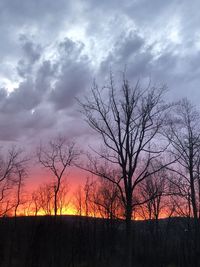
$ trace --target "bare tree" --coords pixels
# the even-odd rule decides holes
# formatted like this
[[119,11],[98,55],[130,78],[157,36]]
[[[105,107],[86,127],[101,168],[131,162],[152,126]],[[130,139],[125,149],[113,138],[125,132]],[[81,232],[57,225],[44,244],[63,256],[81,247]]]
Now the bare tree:
[[38,158],[41,165],[48,169],[51,174],[53,174],[54,180],[54,213],[55,217],[57,215],[58,207],[58,195],[60,188],[61,182],[66,172],[67,167],[71,166],[72,164],[76,159],[78,155],[78,153],[75,148],[75,144],[67,142],[65,138],[59,137],[49,142],[48,145],[44,146],[40,145],[37,152]]
[[[171,170],[177,174],[177,176],[182,178],[181,184],[177,185],[182,191],[188,191],[187,196],[189,196],[189,200],[188,204],[192,206],[192,212],[196,221],[198,217],[198,211],[197,202],[198,204],[196,188],[195,184],[197,180],[198,174],[199,159],[200,155],[199,151],[200,143],[200,129],[199,120],[200,118],[198,113],[188,100],[184,99],[177,105],[175,111],[171,117],[169,118],[168,131],[166,131],[166,135],[170,141],[172,146],[171,153],[174,157],[179,158],[176,164]],[[179,187],[182,183],[182,189]]]
[[200,151],[197,156],[197,162],[196,166],[197,165],[196,172],[196,176],[198,188],[197,192],[198,190],[198,217],[200,220]]
[[101,217],[106,218],[111,220],[116,219],[123,216],[121,213],[122,209],[122,204],[120,200],[120,196],[118,188],[116,184],[112,183],[108,180],[107,180],[100,178],[100,179],[97,184],[97,190],[93,200],[92,200],[97,206],[97,208],[101,216]]
[[[158,88],[147,86],[149,87],[143,90],[140,87],[139,82],[132,88],[124,75],[121,90],[117,90],[111,74],[110,84],[100,89],[95,83],[91,90],[91,97],[86,99],[81,105],[87,121],[90,127],[96,131],[101,136],[104,147],[104,151],[97,152],[101,159],[100,161],[96,160],[90,160],[90,166],[84,167],[89,171],[114,183],[118,188],[122,202],[125,208],[127,248],[127,266],[132,266],[131,260],[132,250],[131,240],[132,240],[131,222],[134,204],[134,198],[135,190],[141,182],[152,174],[148,172],[148,168],[156,158],[161,157],[167,146],[166,142],[161,148],[154,144],[159,137],[162,125],[165,120],[166,110],[167,112],[170,106],[163,103],[163,95],[165,87]],[[106,166],[102,166],[102,159],[105,159],[105,165],[111,165],[112,170],[116,170],[120,173],[117,180],[112,178],[116,176],[111,175],[111,170]],[[155,173],[159,171],[165,166],[161,165],[152,172]]]
[[143,201],[144,199],[144,203],[141,207],[145,209],[144,214],[144,218],[147,219],[153,219],[158,220],[163,208],[165,207],[165,203],[163,203],[164,198],[168,196],[170,194],[167,182],[168,182],[168,179],[166,178],[166,174],[165,170],[162,170],[162,171],[152,175],[153,176],[149,177],[143,181],[140,185],[140,192],[139,192],[142,197]]
[[58,195],[58,206],[59,214],[62,215],[64,211],[65,212],[66,212],[69,206],[70,202],[71,199],[70,199],[68,195],[69,191],[69,185],[67,181],[62,181],[60,187]]
[[[16,203],[14,203],[12,199],[8,198],[8,194],[18,185],[18,189],[21,188],[21,183],[20,181],[22,180],[19,174],[19,169],[24,170],[25,170],[25,165],[23,165],[27,162],[27,158],[23,156],[23,151],[13,146],[12,148],[8,150],[6,157],[0,156],[0,199],[1,207],[0,216],[7,214],[7,212],[13,210],[14,207],[16,207]],[[19,197],[20,199],[20,190],[18,190],[18,194],[17,200],[18,198],[18,203],[20,202]]]
[[84,194],[83,189],[81,185],[80,184],[74,193],[73,205],[77,214],[77,215],[82,216],[84,213]]
[[32,192],[31,197],[31,205],[33,209],[34,215],[37,216],[40,209],[41,208],[40,203],[40,198],[38,190],[36,190]]
[[186,194],[188,205],[188,213],[191,214],[194,219],[194,229],[193,233],[194,249],[194,259],[196,266],[198,266],[199,244],[199,233],[198,210],[198,198],[200,195],[198,192],[199,170],[200,146],[200,126],[199,121],[200,117],[199,114],[195,108],[187,99],[183,99],[177,106],[174,113],[169,120],[169,127],[167,132],[166,130],[166,134],[172,145],[171,153],[174,157],[178,158],[177,165],[170,169],[175,173],[181,178],[183,187]]
[[90,216],[95,217],[99,214],[97,214],[98,210],[95,200],[97,193],[98,188],[97,183],[98,182],[94,180],[87,177],[86,181],[84,185],[84,186],[79,185],[74,193],[73,204],[76,211],[79,216]]
[[85,204],[85,215],[88,216],[89,216],[89,207],[90,195],[90,191],[92,190],[90,190],[92,183],[93,182],[91,182],[89,177],[87,177],[86,182],[84,186],[84,190],[85,198],[84,200]]
[[22,188],[24,185],[24,181],[27,177],[27,172],[24,165],[20,164],[19,163],[16,167],[16,171],[17,181],[15,182],[16,184],[16,201],[14,210],[14,214],[15,218],[17,216],[17,212],[18,208],[22,202]]
[[53,185],[49,183],[45,183],[45,184],[39,186],[38,190],[35,193],[36,197],[38,194],[38,202],[37,207],[39,206],[42,211],[43,211],[45,215],[50,215],[52,214],[53,204],[52,204],[54,196],[54,189]]

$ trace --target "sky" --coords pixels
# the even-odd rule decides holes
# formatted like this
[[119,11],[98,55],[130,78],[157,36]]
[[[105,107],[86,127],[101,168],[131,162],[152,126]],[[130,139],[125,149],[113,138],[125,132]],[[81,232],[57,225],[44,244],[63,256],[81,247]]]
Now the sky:
[[[101,84],[105,83],[111,68],[115,77],[119,77],[126,66],[127,77],[134,83],[138,79],[151,80],[155,85],[166,84],[168,89],[167,99],[172,100],[188,97],[199,109],[200,99],[200,18],[199,14],[200,6],[199,0],[174,0],[170,1],[156,0],[105,0],[4,0],[0,0],[0,31],[1,35],[0,50],[0,142],[2,146],[8,146],[13,143],[22,144],[30,153],[41,140],[46,140],[58,134],[65,135],[70,139],[76,139],[78,143],[88,145],[94,141],[94,136],[82,118],[76,98],[81,98],[88,93],[94,79]],[[31,173],[32,178],[38,181],[34,176],[41,178],[40,171],[36,170]]]

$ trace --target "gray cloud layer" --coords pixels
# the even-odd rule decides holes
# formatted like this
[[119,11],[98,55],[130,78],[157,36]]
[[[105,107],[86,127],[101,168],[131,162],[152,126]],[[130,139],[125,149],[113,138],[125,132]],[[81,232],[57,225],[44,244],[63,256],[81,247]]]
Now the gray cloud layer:
[[75,97],[86,94],[94,77],[103,82],[111,67],[116,74],[127,66],[128,76],[134,80],[141,78],[148,78],[157,83],[166,83],[170,91],[169,98],[174,98],[187,96],[199,106],[200,92],[199,88],[200,80],[200,69],[199,65],[200,53],[200,17],[198,13],[200,4],[198,0],[192,2],[176,0],[172,1],[153,0],[117,1],[112,0],[106,1],[84,1],[44,0],[40,1],[14,0],[0,0],[0,30],[1,34],[0,53],[1,62],[0,71],[0,141],[17,140],[31,140],[59,132],[65,132],[74,137],[87,132],[78,112]]

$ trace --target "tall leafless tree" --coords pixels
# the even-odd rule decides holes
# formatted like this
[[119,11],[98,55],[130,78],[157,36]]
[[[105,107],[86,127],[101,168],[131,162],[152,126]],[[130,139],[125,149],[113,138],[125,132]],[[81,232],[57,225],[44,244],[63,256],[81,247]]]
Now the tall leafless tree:
[[[157,88],[149,85],[145,90],[141,89],[138,81],[133,88],[124,75],[120,91],[115,84],[111,74],[109,85],[105,86],[101,89],[96,84],[92,87],[90,97],[85,99],[81,104],[86,119],[90,127],[96,131],[101,136],[104,147],[104,151],[97,152],[101,159],[100,161],[91,160],[90,166],[85,168],[91,172],[112,182],[118,187],[125,210],[126,224],[126,236],[127,266],[132,266],[132,261],[131,257],[132,253],[132,239],[131,222],[134,204],[134,198],[135,190],[141,182],[152,174],[148,169],[155,159],[161,156],[167,145],[164,141],[162,147],[154,146],[159,137],[162,125],[165,120],[166,111],[170,108],[164,103],[163,98],[165,87]],[[111,165],[113,171],[117,168],[120,174],[117,180],[111,175],[109,168],[102,167],[102,158],[106,163]],[[154,173],[165,167],[161,165],[156,169],[154,169]]]

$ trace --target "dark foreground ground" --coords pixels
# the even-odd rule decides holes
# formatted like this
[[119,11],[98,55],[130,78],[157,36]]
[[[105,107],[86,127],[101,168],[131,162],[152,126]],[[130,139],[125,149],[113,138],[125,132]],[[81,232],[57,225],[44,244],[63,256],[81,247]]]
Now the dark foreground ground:
[[[125,253],[125,226],[123,221],[111,221],[100,219],[96,219],[73,216],[63,216],[56,219],[52,217],[34,217],[0,218],[0,267],[124,267]],[[173,218],[157,221],[137,221],[133,223],[133,267],[187,267],[200,266],[200,254],[195,253],[197,239],[194,234],[193,226],[193,222],[185,218]]]

